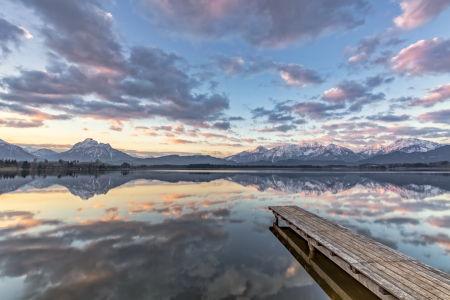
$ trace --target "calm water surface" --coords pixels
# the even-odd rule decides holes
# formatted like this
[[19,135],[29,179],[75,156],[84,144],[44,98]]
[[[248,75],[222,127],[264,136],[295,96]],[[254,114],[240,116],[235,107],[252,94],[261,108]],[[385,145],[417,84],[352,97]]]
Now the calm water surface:
[[270,205],[297,205],[450,274],[450,175],[429,173],[297,173],[151,172],[140,172],[66,176],[18,176],[2,175],[0,182],[0,299],[330,299],[269,229],[274,221],[273,214],[266,209]]

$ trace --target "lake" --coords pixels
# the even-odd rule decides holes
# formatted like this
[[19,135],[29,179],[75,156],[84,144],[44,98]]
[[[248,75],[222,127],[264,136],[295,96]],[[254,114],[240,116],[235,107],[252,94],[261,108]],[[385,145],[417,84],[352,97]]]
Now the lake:
[[275,218],[267,207],[271,205],[296,205],[450,274],[450,173],[373,173],[273,172],[136,171],[99,174],[0,174],[0,299],[330,299],[330,294],[270,230]]

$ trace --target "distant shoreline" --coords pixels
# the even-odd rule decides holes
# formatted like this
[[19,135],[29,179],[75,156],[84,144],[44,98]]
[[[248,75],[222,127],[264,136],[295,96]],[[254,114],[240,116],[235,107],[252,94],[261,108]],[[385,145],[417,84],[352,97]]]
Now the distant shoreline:
[[0,167],[0,173],[15,173],[24,172],[32,174],[47,173],[91,173],[120,171],[124,172],[145,170],[174,171],[302,171],[315,172],[334,171],[363,172],[367,171],[388,172],[394,171],[398,172],[407,171],[446,171],[450,172],[450,164],[441,165],[436,163],[428,164],[401,164],[379,165],[347,166],[310,166],[306,165],[294,166],[247,166],[225,165],[194,164],[190,165],[174,165],[132,166],[122,167],[119,165],[103,164],[81,163],[76,166],[59,166],[53,165],[43,168],[34,166],[29,168],[13,167]]

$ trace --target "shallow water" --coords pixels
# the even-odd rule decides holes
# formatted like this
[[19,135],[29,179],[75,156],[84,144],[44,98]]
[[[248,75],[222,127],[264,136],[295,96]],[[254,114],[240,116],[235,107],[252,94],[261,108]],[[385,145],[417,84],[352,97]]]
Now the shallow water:
[[305,270],[269,229],[274,221],[273,214],[266,209],[270,205],[297,205],[450,274],[450,175],[441,173],[370,173],[216,172],[162,172],[143,171],[127,173],[118,172],[99,175],[48,176],[4,175],[0,181],[0,299],[329,299],[326,293]]

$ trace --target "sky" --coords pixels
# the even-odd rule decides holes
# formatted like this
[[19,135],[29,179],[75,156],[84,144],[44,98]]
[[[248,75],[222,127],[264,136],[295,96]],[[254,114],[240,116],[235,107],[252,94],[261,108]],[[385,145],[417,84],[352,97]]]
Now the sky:
[[7,142],[26,147],[67,150],[74,144],[90,137],[133,155],[147,156],[203,154],[223,157],[262,145],[270,148],[285,144],[297,144],[305,142],[333,143],[356,151],[366,145],[387,145],[401,138],[417,138],[450,144],[450,0],[213,0],[4,0],[0,5],[0,138]]

